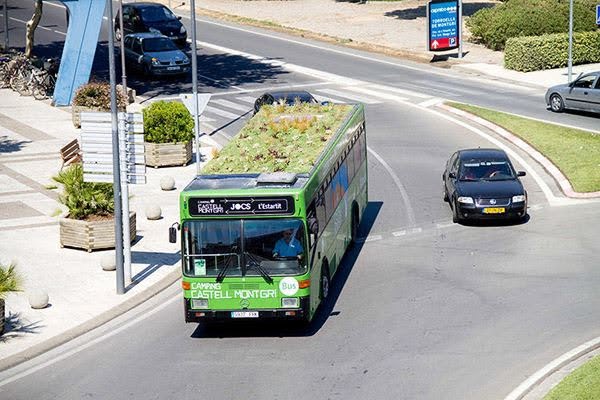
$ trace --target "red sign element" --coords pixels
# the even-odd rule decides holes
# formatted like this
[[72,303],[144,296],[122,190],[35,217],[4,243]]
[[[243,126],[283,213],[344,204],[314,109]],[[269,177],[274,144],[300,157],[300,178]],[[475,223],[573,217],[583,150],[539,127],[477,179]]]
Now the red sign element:
[[430,42],[429,46],[430,50],[441,50],[454,48],[456,47],[457,39],[456,37],[446,37],[444,38],[440,38],[432,40]]

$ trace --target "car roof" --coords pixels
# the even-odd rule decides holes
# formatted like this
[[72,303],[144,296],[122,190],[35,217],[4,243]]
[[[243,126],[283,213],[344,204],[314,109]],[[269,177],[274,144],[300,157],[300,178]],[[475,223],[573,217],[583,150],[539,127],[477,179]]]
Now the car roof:
[[288,99],[301,98],[299,99],[306,98],[313,98],[313,97],[308,91],[296,90],[280,90],[276,91],[271,91],[264,93],[270,95],[277,99],[288,98]]
[[477,148],[475,149],[463,149],[458,152],[458,156],[461,160],[470,159],[478,159],[482,158],[485,159],[492,159],[505,160],[509,158],[504,151],[499,149],[485,148]]
[[166,7],[165,5],[159,3],[149,2],[137,2],[135,3],[128,3],[127,6],[131,6],[135,8],[142,8],[155,6]]
[[126,37],[134,37],[143,39],[152,38],[163,37],[169,39],[168,37],[159,33],[153,32],[140,32],[136,33],[132,33],[125,36]]

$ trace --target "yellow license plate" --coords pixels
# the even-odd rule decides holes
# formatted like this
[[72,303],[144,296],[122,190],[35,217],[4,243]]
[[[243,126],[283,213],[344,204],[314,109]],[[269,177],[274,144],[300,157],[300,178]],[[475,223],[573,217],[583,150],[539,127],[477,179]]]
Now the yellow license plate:
[[483,213],[488,214],[500,214],[505,212],[505,208],[501,207],[499,208],[485,208],[483,209]]

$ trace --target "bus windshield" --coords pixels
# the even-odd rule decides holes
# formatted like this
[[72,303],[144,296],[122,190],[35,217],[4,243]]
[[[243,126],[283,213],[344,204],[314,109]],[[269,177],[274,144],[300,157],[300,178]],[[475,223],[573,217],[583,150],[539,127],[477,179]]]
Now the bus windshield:
[[278,219],[214,220],[201,220],[187,221],[183,223],[184,245],[184,273],[189,276],[205,276],[218,278],[248,276],[262,276],[268,280],[270,276],[297,275],[306,273],[306,248],[304,226],[300,219]]

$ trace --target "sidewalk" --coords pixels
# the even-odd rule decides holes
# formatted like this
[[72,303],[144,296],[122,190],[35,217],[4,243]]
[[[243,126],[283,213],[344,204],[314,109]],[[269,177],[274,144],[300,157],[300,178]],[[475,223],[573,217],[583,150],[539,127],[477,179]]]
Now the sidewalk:
[[[0,94],[0,262],[16,261],[18,271],[23,278],[23,292],[10,293],[6,299],[6,331],[0,338],[0,366],[1,370],[86,331],[115,316],[141,302],[177,280],[180,275],[180,260],[179,245],[168,243],[168,227],[179,218],[178,192],[195,176],[196,166],[157,169],[147,168],[147,185],[130,185],[130,208],[137,213],[137,238],[132,248],[132,271],[133,281],[124,295],[116,295],[116,276],[114,271],[103,271],[99,260],[108,253],[114,257],[114,251],[96,251],[89,253],[83,250],[60,248],[58,220],[65,210],[58,202],[58,189],[47,189],[55,184],[51,179],[60,169],[59,149],[80,134],[72,125],[70,109],[53,108],[48,102],[36,101],[29,97],[22,97],[8,89],[1,89]],[[35,290],[42,290],[49,295],[49,307],[35,311],[29,306],[28,295]],[[149,203],[161,206],[163,218],[155,221],[146,220],[144,210]],[[177,190],[161,191],[160,180],[165,175],[173,176]]]

